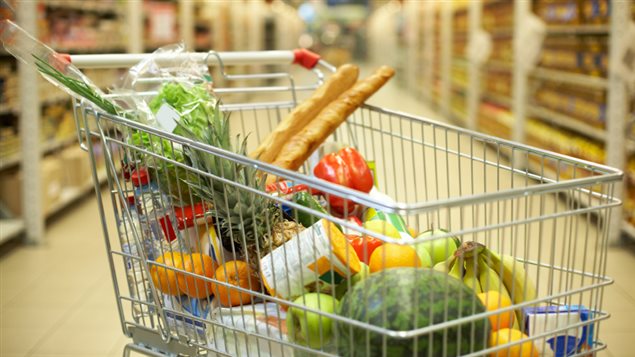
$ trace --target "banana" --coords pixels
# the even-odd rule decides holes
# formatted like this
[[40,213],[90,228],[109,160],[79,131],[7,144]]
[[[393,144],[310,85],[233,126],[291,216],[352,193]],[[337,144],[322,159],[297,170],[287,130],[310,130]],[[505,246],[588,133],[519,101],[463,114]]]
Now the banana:
[[489,250],[487,250],[485,255],[487,263],[495,272],[499,273],[504,285],[507,289],[515,305],[523,302],[532,300],[536,298],[536,287],[527,274],[522,263],[518,262],[514,257],[506,255],[499,256],[499,255]]
[[449,273],[451,270],[457,259],[452,255],[446,260],[438,263],[434,265],[433,269],[440,272]]
[[463,264],[463,259],[460,257],[456,257],[453,265],[451,269],[448,273],[451,276],[459,280],[462,280],[464,271]]
[[477,264],[477,260],[475,258],[471,258],[466,260],[465,267],[465,274],[463,278],[463,282],[477,294],[484,292],[478,279],[478,274],[476,273],[475,266]]
[[[494,291],[498,292],[501,296],[506,297],[510,301],[514,301],[511,299],[511,295],[495,270],[490,267],[487,263],[485,256],[479,256],[479,280],[484,292],[490,291]],[[519,310],[515,310],[514,313],[516,317],[514,320],[513,325],[514,328],[519,329],[519,322],[521,317],[522,312]]]
[[481,255],[479,258],[479,281],[484,292],[491,291],[495,291],[504,296],[508,297],[512,301],[508,291],[507,290],[496,271],[491,268],[487,263],[485,257]]

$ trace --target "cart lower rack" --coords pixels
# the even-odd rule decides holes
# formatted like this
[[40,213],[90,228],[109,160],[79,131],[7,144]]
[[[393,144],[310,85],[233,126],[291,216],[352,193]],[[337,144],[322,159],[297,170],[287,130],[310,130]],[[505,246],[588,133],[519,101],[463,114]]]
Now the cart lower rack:
[[[585,355],[606,348],[601,341],[601,322],[610,315],[602,310],[603,288],[613,281],[605,276],[610,208],[620,204],[613,191],[622,174],[617,170],[407,114],[367,105],[361,107],[329,138],[330,146],[354,146],[374,170],[374,190],[367,194],[312,177],[313,160],[298,172],[287,171],[234,152],[123,117],[104,114],[87,101],[75,100],[75,111],[82,147],[89,151],[122,329],[132,340],[127,348],[151,354],[282,356],[304,355],[385,356],[487,355],[494,353],[517,355]],[[247,148],[252,150],[295,106],[298,98],[321,83],[324,75],[318,68],[323,62],[312,68],[317,83],[300,85],[281,63],[291,63],[293,52],[196,54],[223,73],[233,66],[275,64],[289,73],[219,77],[215,93],[223,102],[222,113],[228,117],[232,134],[248,135]],[[145,56],[71,56],[74,65],[94,67],[130,66]],[[103,200],[96,174],[102,152],[108,175],[108,193]],[[266,175],[275,175],[283,184],[266,188],[257,182]],[[367,273],[364,261],[374,270],[379,258],[384,265],[397,264],[403,267]],[[384,256],[366,255],[374,237]],[[106,225],[114,214],[118,230],[114,231]],[[152,97],[156,91],[130,95]],[[318,206],[302,202],[308,195]],[[359,225],[356,221],[390,222]],[[335,210],[334,199],[345,203]]]

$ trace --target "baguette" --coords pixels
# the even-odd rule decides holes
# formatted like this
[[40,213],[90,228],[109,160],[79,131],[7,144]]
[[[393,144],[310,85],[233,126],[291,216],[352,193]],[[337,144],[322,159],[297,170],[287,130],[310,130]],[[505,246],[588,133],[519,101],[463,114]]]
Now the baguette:
[[286,142],[296,133],[300,131],[330,103],[352,86],[357,81],[359,70],[357,66],[350,64],[346,64],[339,67],[337,71],[321,86],[317,89],[311,97],[298,106],[281,122],[276,127],[250,156],[264,162],[270,163],[273,162]]
[[338,127],[342,123],[367,99],[384,85],[394,74],[394,70],[387,66],[383,66],[378,69],[369,77],[356,83],[352,88],[346,91],[319,113],[319,115],[288,141],[283,147],[273,164],[286,169],[295,170],[301,167],[305,161]]

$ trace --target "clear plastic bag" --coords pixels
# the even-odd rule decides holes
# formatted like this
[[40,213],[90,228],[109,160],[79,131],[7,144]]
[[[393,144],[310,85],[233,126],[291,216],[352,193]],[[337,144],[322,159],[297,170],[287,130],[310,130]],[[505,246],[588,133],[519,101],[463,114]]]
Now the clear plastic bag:
[[[121,106],[135,111],[135,117],[145,124],[153,126],[174,134],[186,136],[190,133],[195,133],[197,137],[203,137],[202,133],[210,130],[210,124],[217,111],[217,101],[212,92],[211,79],[207,65],[188,56],[183,44],[175,44],[160,48],[152,54],[131,68],[123,78],[119,87],[113,90],[113,94],[120,94],[118,102]],[[190,184],[197,184],[198,177],[191,172],[171,163],[170,159],[188,165],[183,148],[167,141],[149,137],[147,133],[131,132],[130,137],[132,143],[167,159],[159,162],[150,155],[143,158],[143,163],[155,173],[154,178],[162,189],[169,194],[175,205],[191,205],[201,200],[190,191]]]

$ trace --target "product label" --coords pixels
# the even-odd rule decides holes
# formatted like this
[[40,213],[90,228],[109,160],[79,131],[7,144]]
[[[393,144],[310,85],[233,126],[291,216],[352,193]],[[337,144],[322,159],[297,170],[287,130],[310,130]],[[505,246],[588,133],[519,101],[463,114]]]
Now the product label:
[[[524,311],[526,321],[526,333],[530,336],[546,333],[589,320],[590,318],[590,312],[582,306],[556,306],[529,308],[525,308]],[[538,343],[536,345],[542,355],[552,355],[558,357],[570,356],[582,351],[592,344],[593,340],[593,325],[568,329],[555,334],[555,336],[550,336],[546,338],[546,344]]]
[[177,126],[177,122],[180,118],[179,113],[172,107],[168,104],[164,103],[160,108],[156,114],[156,118],[158,123],[160,127],[168,132],[172,133]]
[[343,280],[349,272],[353,274],[359,271],[359,260],[355,260],[356,256],[352,248],[348,244],[345,238],[332,222],[322,219],[263,258],[260,263],[263,283],[271,294],[284,298],[293,298],[301,295],[309,291],[308,287],[323,284],[332,284]]

